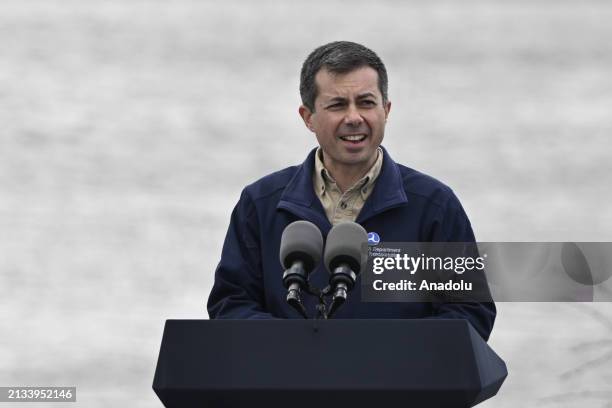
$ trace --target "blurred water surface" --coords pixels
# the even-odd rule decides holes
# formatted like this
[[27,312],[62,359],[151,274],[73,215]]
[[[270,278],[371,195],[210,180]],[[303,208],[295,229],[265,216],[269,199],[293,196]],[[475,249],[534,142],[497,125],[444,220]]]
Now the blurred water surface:
[[[79,406],[94,408],[112,406],[149,407],[161,405],[150,388],[165,318],[206,318],[206,300],[230,214],[243,186],[270,172],[302,161],[316,142],[297,117],[299,69],[304,58],[316,45],[344,38],[366,44],[381,56],[389,69],[392,107],[385,143],[395,160],[430,174],[452,186],[463,202],[480,241],[612,241],[612,163],[609,158],[612,123],[612,24],[612,3],[605,1],[401,1],[220,2],[141,0],[137,1],[2,1],[0,7],[0,385],[77,385]],[[481,406],[612,407],[612,308],[610,304],[498,304],[499,315],[490,344],[508,363],[510,374],[498,397]]]

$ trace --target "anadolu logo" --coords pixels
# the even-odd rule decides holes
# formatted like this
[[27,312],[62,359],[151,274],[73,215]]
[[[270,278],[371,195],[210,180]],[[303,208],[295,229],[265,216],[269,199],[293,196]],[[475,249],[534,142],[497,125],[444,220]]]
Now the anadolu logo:
[[368,245],[372,246],[377,245],[380,241],[380,236],[375,232],[369,232],[368,235]]

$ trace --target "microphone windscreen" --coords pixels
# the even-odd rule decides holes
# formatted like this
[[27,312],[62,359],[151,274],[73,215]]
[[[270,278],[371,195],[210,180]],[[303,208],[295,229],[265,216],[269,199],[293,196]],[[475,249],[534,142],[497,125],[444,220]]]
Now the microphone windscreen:
[[323,248],[323,239],[320,230],[311,222],[300,220],[289,224],[284,230],[281,237],[280,252],[280,261],[285,269],[290,268],[293,263],[298,260],[304,262],[304,267],[307,273],[311,272],[320,261]]
[[368,239],[366,230],[360,225],[354,222],[344,222],[334,226],[330,231],[327,238],[324,255],[324,263],[330,273],[342,263],[348,264],[351,269],[357,274],[360,272],[367,258],[363,254],[364,248],[364,244],[367,244]]

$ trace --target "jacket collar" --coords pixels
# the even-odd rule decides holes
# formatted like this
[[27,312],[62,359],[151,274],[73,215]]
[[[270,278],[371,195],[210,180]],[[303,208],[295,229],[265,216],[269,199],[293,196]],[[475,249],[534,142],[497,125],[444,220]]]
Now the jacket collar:
[[[383,161],[381,170],[375,184],[374,189],[364,205],[356,222],[361,222],[391,207],[399,206],[408,202],[404,189],[399,167],[391,158],[385,148],[381,146],[383,153]],[[316,147],[310,152],[305,161],[301,164],[281,195],[277,208],[295,209],[294,204],[309,212],[316,212],[325,217],[322,207],[314,191],[312,176],[314,171]],[[301,216],[304,214],[296,214]]]

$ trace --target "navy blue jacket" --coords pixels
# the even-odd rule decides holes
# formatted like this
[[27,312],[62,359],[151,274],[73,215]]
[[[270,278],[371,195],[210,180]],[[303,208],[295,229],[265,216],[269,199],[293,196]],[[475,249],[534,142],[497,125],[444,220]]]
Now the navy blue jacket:
[[[280,237],[285,227],[296,220],[307,220],[317,225],[325,238],[332,227],[314,190],[312,179],[315,149],[308,156],[302,165],[287,168],[269,175],[246,187],[233,211],[220,262],[215,273],[215,280],[207,305],[210,318],[247,319],[288,318],[302,318],[285,300],[287,292],[282,283],[283,269],[279,260]],[[356,221],[368,231],[377,232],[383,242],[420,242],[439,241],[474,242],[474,236],[468,217],[451,189],[435,179],[394,162],[383,148],[384,157],[382,168],[371,195],[366,201]],[[356,284],[345,303],[338,310],[334,318],[466,318],[485,340],[489,337],[497,311],[493,303],[381,303],[361,302],[360,284]],[[322,264],[310,275],[310,283],[316,287],[323,288],[328,284],[329,275]],[[309,315],[314,317],[317,298],[305,295],[303,299]]]

